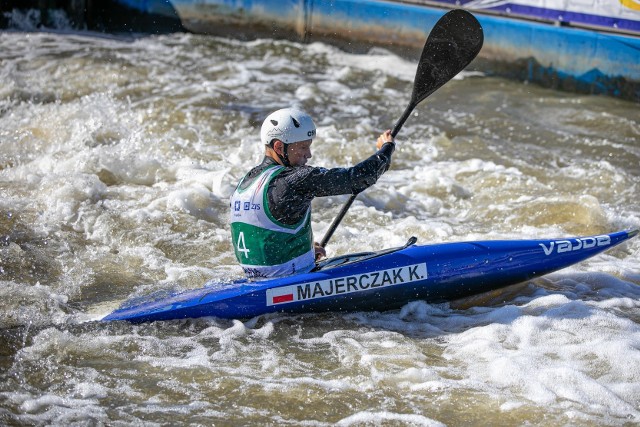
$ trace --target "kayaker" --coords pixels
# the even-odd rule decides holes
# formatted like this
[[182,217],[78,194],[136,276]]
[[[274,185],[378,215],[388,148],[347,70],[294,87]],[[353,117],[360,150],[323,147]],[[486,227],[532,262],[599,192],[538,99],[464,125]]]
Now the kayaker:
[[241,179],[231,198],[231,225],[232,241],[236,257],[249,278],[272,278],[307,272],[314,268],[316,260],[326,255],[324,248],[314,242],[311,226],[311,202],[316,197],[358,193],[374,184],[389,167],[395,144],[389,129],[377,138],[377,151],[374,155],[352,167],[327,169],[305,165],[312,156],[311,149],[312,140],[316,135],[316,127],[311,117],[301,109],[285,108],[271,113],[264,121],[261,128],[261,142],[265,147],[265,156],[262,162]]

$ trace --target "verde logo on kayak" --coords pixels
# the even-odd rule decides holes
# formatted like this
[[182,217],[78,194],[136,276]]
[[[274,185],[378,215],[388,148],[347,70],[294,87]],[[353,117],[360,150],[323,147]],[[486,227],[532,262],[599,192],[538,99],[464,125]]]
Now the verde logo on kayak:
[[270,289],[266,293],[266,302],[267,306],[310,300],[338,295],[365,291],[373,289],[420,281],[428,277],[426,263],[418,264],[371,272],[293,285]]
[[606,246],[611,244],[610,236],[606,235],[601,235],[599,236],[587,237],[568,240],[563,240],[551,241],[547,246],[543,243],[538,244],[543,248],[544,254],[548,256],[555,252],[558,253],[577,251],[584,249],[589,249],[595,247]]

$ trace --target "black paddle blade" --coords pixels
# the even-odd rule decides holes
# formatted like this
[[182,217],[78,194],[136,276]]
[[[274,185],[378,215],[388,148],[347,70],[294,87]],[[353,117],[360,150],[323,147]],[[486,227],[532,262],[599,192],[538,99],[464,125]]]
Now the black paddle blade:
[[427,38],[417,69],[411,101],[412,104],[416,105],[450,80],[467,66],[478,54],[483,44],[484,37],[482,27],[472,14],[464,10],[457,9],[450,11],[440,18]]
[[415,107],[423,100],[430,95],[464,69],[478,54],[483,44],[483,30],[476,18],[470,13],[464,10],[456,9],[448,12],[437,21],[427,39],[419,61],[410,102],[403,114],[392,129],[392,137],[396,136]]

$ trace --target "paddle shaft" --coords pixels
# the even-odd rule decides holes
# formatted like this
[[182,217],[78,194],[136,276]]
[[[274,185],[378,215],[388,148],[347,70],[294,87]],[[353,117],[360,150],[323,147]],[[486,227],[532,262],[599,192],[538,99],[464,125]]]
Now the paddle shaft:
[[[332,223],[319,245],[324,248],[334,233],[340,223],[355,200],[359,193],[352,194]],[[398,120],[391,133],[393,139],[397,135],[411,113],[417,104],[412,102],[408,105],[400,119]]]

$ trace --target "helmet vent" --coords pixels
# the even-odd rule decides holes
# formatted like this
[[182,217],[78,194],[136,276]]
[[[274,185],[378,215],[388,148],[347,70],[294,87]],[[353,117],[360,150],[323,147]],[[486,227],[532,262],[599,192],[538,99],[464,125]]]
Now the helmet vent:
[[278,121],[271,119],[273,120],[270,120],[273,126],[277,126],[278,125]]
[[291,117],[292,120],[295,127],[298,128],[300,127],[300,124],[295,118]]

